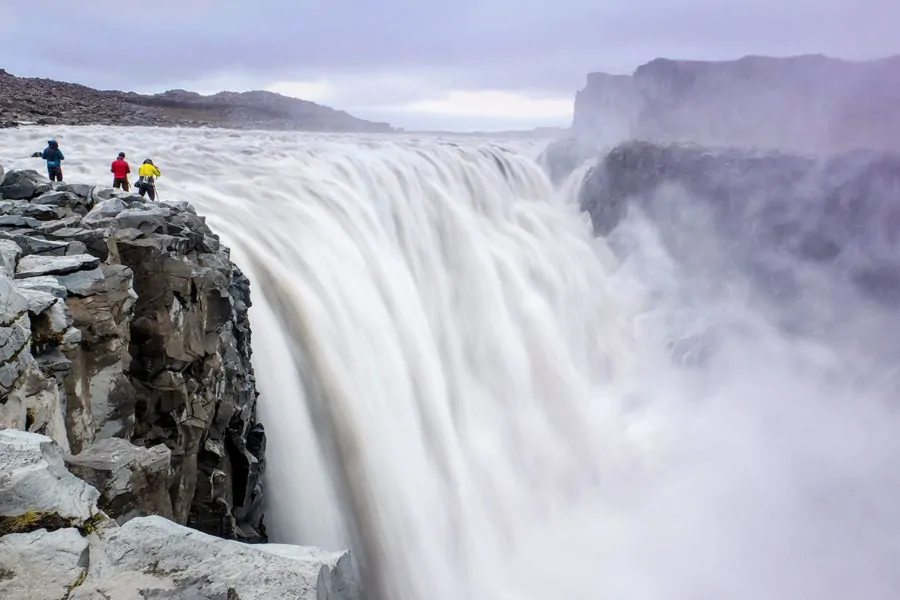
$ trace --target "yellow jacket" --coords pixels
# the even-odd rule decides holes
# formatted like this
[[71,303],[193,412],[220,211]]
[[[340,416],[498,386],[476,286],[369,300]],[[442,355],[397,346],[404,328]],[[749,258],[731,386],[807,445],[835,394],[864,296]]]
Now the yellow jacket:
[[153,182],[153,177],[160,177],[161,173],[157,167],[151,164],[142,164],[139,169],[139,176]]

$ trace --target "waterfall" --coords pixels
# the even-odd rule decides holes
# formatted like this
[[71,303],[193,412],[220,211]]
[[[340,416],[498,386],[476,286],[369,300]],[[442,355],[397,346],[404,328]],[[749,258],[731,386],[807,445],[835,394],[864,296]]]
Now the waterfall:
[[[842,360],[841,350],[788,340],[735,294],[679,305],[686,282],[649,225],[637,219],[628,225],[636,251],[616,257],[578,212],[572,180],[558,191],[531,157],[500,144],[394,137],[103,128],[60,128],[72,181],[108,178],[106,165],[122,147],[136,158],[152,157],[161,170],[161,200],[190,200],[222,237],[252,281],[254,361],[261,393],[259,411],[268,433],[268,519],[273,541],[353,548],[369,598],[377,600],[525,600],[579,598],[644,600],[896,598],[899,514],[891,498],[900,478],[896,415],[886,410],[877,391],[826,377]],[[671,356],[672,336],[689,339],[727,321],[712,360],[687,368]],[[5,166],[21,169],[28,161],[18,158]]]

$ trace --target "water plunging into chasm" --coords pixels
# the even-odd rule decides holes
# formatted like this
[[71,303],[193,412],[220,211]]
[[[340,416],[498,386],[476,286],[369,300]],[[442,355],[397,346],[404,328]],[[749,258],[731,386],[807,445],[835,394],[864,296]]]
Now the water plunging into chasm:
[[[189,200],[233,249],[233,259],[252,279],[254,364],[261,393],[259,412],[268,434],[267,522],[273,541],[352,548],[364,574],[367,597],[379,600],[526,600],[576,598],[628,600],[895,598],[899,516],[891,497],[900,477],[896,415],[886,409],[878,390],[827,377],[844,356],[842,347],[805,344],[786,337],[738,295],[703,296],[647,224],[636,217],[626,225],[634,247],[616,257],[578,211],[571,182],[557,191],[533,159],[540,148],[417,138],[91,127],[53,129],[66,148],[68,179],[93,183],[108,179],[108,163],[123,147],[138,161],[149,155],[161,167],[160,200]],[[689,369],[679,364],[670,351],[672,336],[687,338],[725,322],[739,327],[720,329],[714,357]],[[41,131],[23,129],[0,136],[3,154],[41,141]],[[6,168],[41,168],[17,157]]]

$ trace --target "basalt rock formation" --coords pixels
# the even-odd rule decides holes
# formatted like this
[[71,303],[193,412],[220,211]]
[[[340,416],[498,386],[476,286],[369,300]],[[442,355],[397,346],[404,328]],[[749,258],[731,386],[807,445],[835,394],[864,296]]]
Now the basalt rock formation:
[[35,171],[11,171],[0,178],[0,426],[47,435],[64,453],[70,470],[100,490],[99,507],[122,522],[140,515],[162,515],[216,536],[251,541],[266,541],[262,507],[262,478],[265,462],[265,434],[255,417],[256,387],[250,361],[249,281],[230,260],[228,251],[188,203],[149,203],[137,196],[97,187],[50,182]]
[[208,96],[182,90],[171,90],[162,94],[147,95],[125,92],[93,89],[83,85],[45,79],[17,77],[0,69],[0,127],[24,123],[75,125],[174,126],[185,127],[223,127],[235,129],[263,129],[348,132],[388,132],[394,130],[390,125],[359,119],[345,112],[311,102],[264,91],[242,92],[223,92]]
[[854,62],[819,56],[798,56],[787,58],[748,56],[734,61],[697,61],[657,59],[639,67],[632,76],[589,73],[586,87],[576,94],[572,132],[606,148],[631,139],[665,143],[689,142],[715,146],[734,146],[800,152],[831,153],[857,149],[900,150],[900,56],[878,60]]

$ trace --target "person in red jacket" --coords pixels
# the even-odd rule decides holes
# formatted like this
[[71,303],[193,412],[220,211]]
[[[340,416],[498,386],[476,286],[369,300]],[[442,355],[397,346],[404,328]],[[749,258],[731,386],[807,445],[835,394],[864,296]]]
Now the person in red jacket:
[[116,189],[120,188],[127,192],[130,188],[128,179],[128,175],[130,172],[130,165],[125,159],[125,153],[121,151],[118,155],[117,160],[112,163],[111,170],[114,176],[113,187]]

